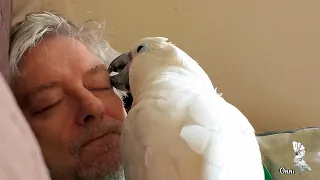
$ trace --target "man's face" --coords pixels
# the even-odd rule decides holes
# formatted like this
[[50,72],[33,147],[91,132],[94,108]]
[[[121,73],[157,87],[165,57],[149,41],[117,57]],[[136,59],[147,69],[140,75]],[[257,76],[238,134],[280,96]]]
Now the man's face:
[[85,45],[78,41],[64,36],[46,37],[36,47],[26,51],[23,58],[18,66],[20,74],[16,79],[12,87],[14,93],[22,110],[35,134],[41,147],[46,162],[51,173],[53,179],[99,179],[107,175],[112,175],[116,172],[121,170],[120,159],[120,128],[125,117],[125,111],[121,99],[114,91],[109,82],[109,75],[99,59],[87,49]]

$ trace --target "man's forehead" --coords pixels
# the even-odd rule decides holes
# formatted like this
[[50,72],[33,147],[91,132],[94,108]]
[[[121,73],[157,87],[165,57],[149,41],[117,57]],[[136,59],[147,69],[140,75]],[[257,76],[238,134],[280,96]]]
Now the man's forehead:
[[[18,89],[24,89],[23,94],[31,92],[50,88],[59,83],[59,81],[64,80],[64,78],[74,78],[81,77],[85,78],[92,75],[103,72],[107,72],[106,65],[101,62],[92,52],[80,45],[78,50],[68,52],[67,56],[61,56],[61,58],[53,53],[57,49],[49,49],[50,46],[46,46],[48,45],[44,43],[37,46],[44,46],[37,49],[33,49],[34,53],[30,53],[26,56],[25,56],[20,65],[19,68],[20,73],[16,79],[18,82]],[[56,42],[63,43],[60,41],[54,41]],[[53,54],[50,58],[50,54]],[[42,52],[45,51],[45,54]]]
[[74,38],[66,36],[60,35],[57,35],[53,36],[45,36],[34,46],[29,47],[26,51],[25,50],[24,56],[34,56],[35,54],[38,56],[44,55],[48,56],[57,55],[63,54],[67,52],[70,52],[70,50],[78,50],[83,51],[86,47],[82,42]]
[[70,37],[58,36],[53,37],[47,37],[41,40],[41,42],[34,47],[29,48],[23,55],[23,57],[18,65],[19,70],[23,73],[23,71],[29,71],[30,68],[37,71],[48,70],[45,68],[55,68],[60,69],[65,67],[70,68],[73,67],[67,67],[68,65],[73,66],[81,66],[86,69],[94,62],[91,61],[99,61],[98,57],[93,54],[83,43],[77,40]]

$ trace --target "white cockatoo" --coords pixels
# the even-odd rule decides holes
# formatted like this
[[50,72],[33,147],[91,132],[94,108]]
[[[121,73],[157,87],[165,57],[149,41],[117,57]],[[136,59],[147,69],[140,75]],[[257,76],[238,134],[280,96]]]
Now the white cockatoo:
[[254,129],[245,116],[235,107],[223,99],[217,92],[204,70],[190,56],[163,37],[147,37],[139,40],[128,53],[122,54],[113,61],[108,68],[109,72],[117,72],[118,74],[110,77],[111,84],[116,88],[123,91],[129,90],[133,97],[133,103],[125,121],[122,133],[122,139],[121,150],[126,180],[264,180],[264,174],[261,155]]

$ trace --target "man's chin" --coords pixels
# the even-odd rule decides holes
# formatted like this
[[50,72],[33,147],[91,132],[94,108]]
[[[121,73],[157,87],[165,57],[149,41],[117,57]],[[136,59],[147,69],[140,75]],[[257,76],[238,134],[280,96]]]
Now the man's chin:
[[113,154],[113,152],[110,152],[103,154],[94,160],[89,162],[89,160],[81,161],[80,162],[78,166],[78,176],[80,180],[84,179],[85,180],[94,180],[107,179],[111,179],[109,178],[105,178],[108,177],[119,176],[119,172],[123,173],[120,159],[120,155],[116,154]]
[[89,167],[83,168],[83,167],[79,169],[78,170],[77,172],[78,180],[106,180],[110,179],[115,180],[119,180],[124,179],[124,174],[122,166],[120,164],[117,166],[110,168],[110,166],[109,165],[101,164],[98,168],[94,167],[87,168]]
[[[120,143],[120,135],[113,134],[115,135],[109,135],[83,148],[80,154],[79,160],[78,169],[79,176],[84,176],[89,180],[94,180],[117,173],[122,170],[121,162]],[[79,178],[82,179],[84,178]]]
[[80,170],[80,168],[77,173],[77,180],[124,180],[124,172],[122,166],[120,166],[116,169],[111,171],[110,170],[106,171],[95,169],[94,168],[88,169],[84,169]]

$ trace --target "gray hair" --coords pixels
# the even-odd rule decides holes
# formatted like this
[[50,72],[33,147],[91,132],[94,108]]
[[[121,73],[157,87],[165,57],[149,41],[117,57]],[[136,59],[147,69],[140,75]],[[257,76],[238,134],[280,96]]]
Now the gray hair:
[[[9,84],[13,83],[14,79],[19,73],[18,69],[18,65],[23,55],[27,49],[36,46],[41,40],[44,36],[57,35],[65,35],[73,38],[81,42],[88,47],[89,50],[98,57],[101,61],[107,65],[109,65],[112,60],[120,54],[111,47],[107,41],[103,38],[104,32],[104,26],[93,21],[87,21],[78,26],[75,25],[71,22],[65,18],[52,12],[44,11],[41,12],[36,12],[27,14],[24,20],[14,25],[11,30],[10,41],[10,48],[9,65],[2,72],[6,80]],[[119,95],[123,97],[126,93],[118,91]]]

